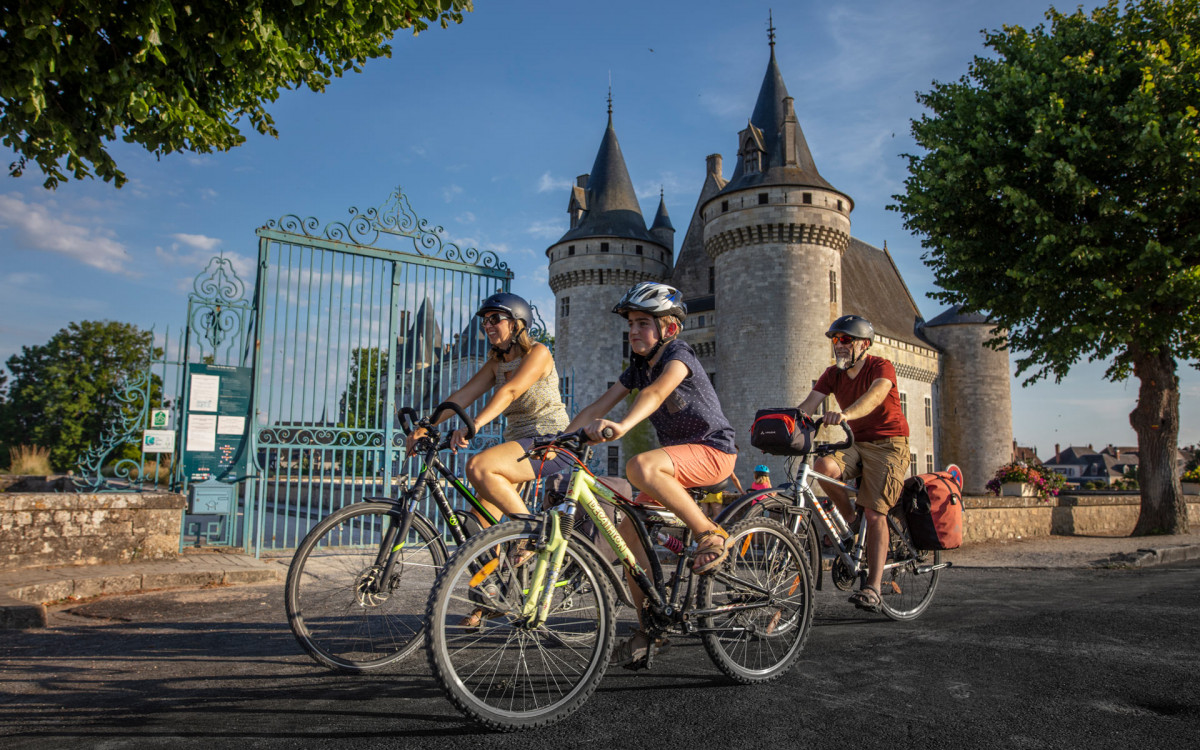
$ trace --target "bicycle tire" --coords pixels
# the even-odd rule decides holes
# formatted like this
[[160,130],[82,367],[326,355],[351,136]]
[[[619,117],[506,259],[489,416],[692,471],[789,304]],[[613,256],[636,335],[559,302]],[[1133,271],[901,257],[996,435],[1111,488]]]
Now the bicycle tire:
[[[432,672],[452,703],[467,717],[493,730],[510,731],[551,725],[576,711],[596,689],[607,667],[615,635],[615,597],[601,564],[588,549],[571,544],[567,550],[562,569],[577,576],[580,584],[567,591],[565,586],[557,588],[546,624],[535,629],[525,625],[520,613],[529,592],[525,585],[535,560],[514,569],[509,564],[509,551],[516,542],[538,539],[540,527],[536,521],[517,520],[494,526],[468,541],[450,560],[430,594],[427,612],[426,652]],[[485,605],[490,610],[478,625],[465,623],[466,618]],[[570,609],[564,606],[565,599],[572,599]]]
[[815,591],[808,558],[795,535],[770,518],[751,518],[730,529],[728,558],[716,572],[701,577],[697,594],[698,606],[703,609],[731,605],[745,605],[763,601],[764,595],[740,582],[749,582],[770,592],[773,603],[700,618],[703,644],[711,659],[724,674],[740,684],[764,683],[777,679],[787,672],[798,659],[810,632],[813,618]]
[[415,514],[385,590],[371,595],[365,587],[377,570],[375,564],[386,528],[401,523],[405,512],[391,503],[359,502],[339,509],[317,524],[303,539],[290,564],[285,589],[285,604],[290,628],[304,651],[319,664],[347,673],[364,673],[383,668],[406,657],[422,643],[425,600],[447,558],[444,545],[431,523],[420,514]]
[[941,561],[941,550],[924,551],[915,549],[907,532],[907,525],[902,513],[891,513],[889,517],[889,529],[891,536],[887,558],[889,563],[898,560],[910,560],[904,564],[885,571],[881,586],[881,611],[892,620],[905,621],[914,619],[922,614],[930,605],[937,586],[940,571],[936,569],[925,573],[917,573],[920,567],[940,565]]

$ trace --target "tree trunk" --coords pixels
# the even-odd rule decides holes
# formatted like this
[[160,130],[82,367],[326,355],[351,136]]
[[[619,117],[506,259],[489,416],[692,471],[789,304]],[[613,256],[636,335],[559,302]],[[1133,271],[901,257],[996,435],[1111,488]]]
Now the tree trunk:
[[1138,401],[1130,416],[1130,423],[1137,435],[1139,450],[1138,477],[1141,495],[1140,515],[1132,535],[1188,533],[1187,507],[1183,496],[1176,466],[1179,423],[1179,391],[1175,360],[1165,352],[1145,352],[1136,344],[1131,346],[1134,373],[1140,382]]

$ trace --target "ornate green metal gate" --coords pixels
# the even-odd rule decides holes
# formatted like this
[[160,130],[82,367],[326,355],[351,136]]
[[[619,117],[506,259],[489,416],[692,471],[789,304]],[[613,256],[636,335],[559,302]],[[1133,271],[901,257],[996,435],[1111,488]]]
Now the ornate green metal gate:
[[[480,299],[508,288],[513,274],[494,253],[458,248],[413,212],[406,197],[397,189],[382,207],[362,212],[351,208],[349,220],[321,225],[316,219],[287,215],[259,229],[258,275],[254,300],[254,388],[250,434],[256,476],[247,482],[245,513],[248,549],[292,549],[312,525],[336,508],[371,495],[393,494],[403,471],[403,436],[394,417],[397,405],[409,405],[424,414],[465,382],[485,358],[488,348],[473,315]],[[477,437],[473,451],[497,440],[495,432]],[[403,251],[385,244],[409,245]]]

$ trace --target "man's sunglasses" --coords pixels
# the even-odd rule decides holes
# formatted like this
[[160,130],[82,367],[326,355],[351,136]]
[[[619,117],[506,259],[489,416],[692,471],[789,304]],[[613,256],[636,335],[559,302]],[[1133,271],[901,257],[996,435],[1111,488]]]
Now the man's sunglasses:
[[483,325],[493,326],[497,326],[501,321],[510,319],[508,317],[497,313],[495,313],[490,315],[481,317],[481,321]]
[[830,338],[835,343],[845,345],[851,344],[858,339],[856,339],[848,335],[843,334],[838,334]]

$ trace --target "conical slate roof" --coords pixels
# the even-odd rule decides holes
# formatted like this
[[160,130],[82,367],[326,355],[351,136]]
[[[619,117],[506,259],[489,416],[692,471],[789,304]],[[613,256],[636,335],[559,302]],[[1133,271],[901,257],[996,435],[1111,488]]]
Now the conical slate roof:
[[985,324],[990,322],[986,315],[978,312],[966,313],[962,312],[963,305],[955,304],[931,320],[924,323],[923,327],[928,328],[956,324]]
[[614,130],[610,111],[607,127],[589,177],[587,188],[587,211],[578,226],[564,234],[559,242],[595,237],[615,237],[656,242],[649,234]]
[[668,229],[674,231],[674,227],[671,223],[665,204],[664,196],[660,195],[660,201],[654,221],[651,229]]
[[835,190],[818,172],[801,128],[797,122],[793,165],[785,166],[783,127],[786,110],[784,101],[789,95],[776,61],[773,45],[769,62],[749,124],[761,131],[765,154],[762,172],[746,174],[741,153],[731,179],[722,192],[726,193],[760,185],[787,185],[814,187]]

